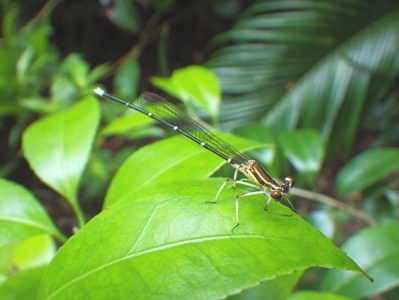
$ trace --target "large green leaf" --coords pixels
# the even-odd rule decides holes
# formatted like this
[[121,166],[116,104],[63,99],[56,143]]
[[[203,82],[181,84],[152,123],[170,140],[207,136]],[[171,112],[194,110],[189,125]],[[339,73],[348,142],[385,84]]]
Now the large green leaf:
[[346,252],[358,262],[376,281],[371,285],[363,278],[353,273],[337,271],[329,271],[323,282],[322,287],[324,291],[332,292],[354,298],[369,298],[386,291],[399,286],[399,246],[398,242],[399,238],[399,224],[395,223],[383,224],[376,226],[367,228],[356,234],[346,241],[342,248]]
[[[350,150],[364,112],[373,107],[371,104],[383,99],[381,94],[388,92],[399,71],[399,64],[396,60],[396,55],[392,54],[393,49],[399,49],[399,39],[397,39],[399,28],[395,22],[399,14],[393,14],[354,37],[324,59],[297,83],[295,87],[284,96],[275,108],[270,111],[265,119],[267,125],[280,129],[287,129],[297,126],[310,127],[320,130],[324,140],[329,142],[329,151],[342,150],[346,151]],[[387,74],[383,83],[378,75],[373,76],[373,72]],[[380,45],[390,45],[381,49]],[[370,61],[370,57],[374,56],[375,60]]]
[[[277,276],[316,266],[362,272],[360,268],[328,239],[296,214],[286,217],[268,213],[263,210],[266,198],[262,196],[247,197],[240,200],[239,216],[242,224],[232,232],[232,228],[235,224],[235,195],[243,192],[227,189],[222,192],[218,204],[205,204],[206,200],[212,200],[223,179],[187,181],[183,178],[178,181],[163,182],[114,204],[93,219],[60,249],[50,264],[42,282],[39,299],[55,299],[86,298],[106,299],[113,298],[123,299],[130,298],[213,299],[236,293],[241,289],[252,287],[263,281],[272,279]],[[274,202],[269,208],[276,212],[289,214],[292,210]]]
[[40,179],[67,199],[78,214],[77,192],[81,176],[87,162],[96,131],[99,120],[99,111],[97,99],[89,97],[77,103],[71,107],[63,111],[41,119],[29,126],[25,131],[23,135],[22,146],[24,154],[32,169]]
[[50,217],[37,199],[27,190],[23,187],[13,182],[2,179],[0,179],[0,247],[37,235],[45,233],[52,235],[62,241],[65,239],[52,222]]
[[380,149],[375,149],[369,150],[358,155],[342,168],[337,177],[336,183],[337,191],[340,197],[345,197],[357,192],[364,190],[364,189],[382,179],[394,172],[399,170],[399,150],[392,148],[384,148]]
[[[119,169],[110,186],[105,200],[104,207],[108,206],[127,197],[130,197],[139,191],[149,186],[157,184],[166,180],[179,180],[202,179],[210,176],[226,162],[217,156],[202,148],[192,143],[185,141],[181,136],[176,136],[141,148],[130,156]],[[233,144],[238,150],[243,151],[249,150],[262,145],[261,143],[225,134],[219,134],[217,135]]]

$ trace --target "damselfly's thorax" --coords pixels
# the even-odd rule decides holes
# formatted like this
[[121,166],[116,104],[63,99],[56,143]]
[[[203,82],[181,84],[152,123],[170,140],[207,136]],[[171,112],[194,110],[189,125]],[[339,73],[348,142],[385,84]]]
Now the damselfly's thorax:
[[254,182],[263,190],[270,189],[270,195],[273,199],[277,200],[281,199],[284,195],[288,194],[290,189],[294,184],[294,178],[290,177],[286,177],[284,183],[281,185],[274,180],[261,165],[254,160],[249,160],[244,164],[235,164],[237,165],[232,164],[232,166],[245,175],[249,179]]

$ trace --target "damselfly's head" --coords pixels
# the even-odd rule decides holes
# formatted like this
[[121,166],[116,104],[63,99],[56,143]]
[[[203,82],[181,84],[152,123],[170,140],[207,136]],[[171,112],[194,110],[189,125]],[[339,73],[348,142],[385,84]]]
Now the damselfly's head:
[[279,200],[285,195],[289,194],[289,190],[294,186],[295,181],[293,177],[289,176],[284,179],[284,183],[278,186],[278,188],[271,191],[270,196],[275,200]]
[[[293,177],[289,176],[284,179],[284,180],[283,184],[278,186],[275,190],[271,190],[270,196],[272,200],[278,201],[284,198],[289,204],[290,205],[293,212],[297,212],[296,211],[291,202],[286,196],[289,192],[290,188],[294,186],[295,181]],[[265,211],[268,211],[268,205],[270,201],[270,197],[265,207]],[[285,216],[293,216],[291,215],[282,215]]]

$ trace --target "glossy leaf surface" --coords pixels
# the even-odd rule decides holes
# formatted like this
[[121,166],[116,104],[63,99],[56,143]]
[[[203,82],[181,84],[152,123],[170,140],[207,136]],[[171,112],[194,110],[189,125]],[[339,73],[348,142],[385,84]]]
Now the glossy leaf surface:
[[399,170],[399,150],[392,148],[382,148],[376,149],[369,150],[360,154],[354,158],[346,165],[342,168],[337,177],[336,184],[338,194],[342,197],[348,196],[356,192],[359,192],[394,172]]
[[[44,277],[39,299],[67,299],[71,297],[106,298],[127,298],[137,296],[145,298],[202,299],[221,298],[280,275],[315,266],[348,270],[361,272],[358,266],[327,238],[297,215],[283,217],[263,211],[265,196],[247,197],[240,200],[239,216],[242,224],[231,233],[232,228],[235,224],[234,195],[239,192],[229,189],[223,191],[217,205],[204,203],[213,199],[222,179],[200,181],[190,181],[186,180],[163,182],[152,189],[148,188],[111,206],[93,219],[61,248],[51,263]],[[289,214],[291,210],[274,202],[270,207],[274,212]],[[116,182],[117,186],[123,187],[124,183]]]
[[399,51],[399,30],[397,23],[399,12],[398,3],[387,0],[381,1],[366,1],[355,0],[349,5],[343,5],[343,1],[332,1],[326,2],[278,0],[280,1],[257,1],[244,12],[231,30],[216,37],[213,41],[213,45],[227,45],[215,51],[206,65],[216,73],[221,83],[224,99],[221,111],[221,118],[226,127],[237,127],[244,123],[263,117],[264,124],[276,132],[282,132],[299,127],[313,128],[322,133],[328,151],[327,156],[342,150],[346,155],[353,147],[353,141],[367,111],[371,112],[376,110],[376,104],[382,102],[394,87],[399,71],[399,64],[396,55]]
[[90,96],[88,99],[81,101],[69,108],[63,111],[41,119],[28,127],[23,134],[23,148],[24,154],[32,169],[40,179],[67,199],[73,206],[77,206],[76,199],[80,179],[88,158],[94,138],[99,120],[99,111],[97,100]]

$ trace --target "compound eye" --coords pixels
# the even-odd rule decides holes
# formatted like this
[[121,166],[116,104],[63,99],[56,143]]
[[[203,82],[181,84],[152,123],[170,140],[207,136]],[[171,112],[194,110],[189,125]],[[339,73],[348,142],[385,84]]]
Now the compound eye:
[[285,181],[289,181],[290,183],[290,188],[292,188],[293,187],[295,183],[295,179],[293,177],[289,176],[285,178]]
[[279,200],[283,197],[282,196],[281,192],[277,191],[272,191],[270,195],[271,195],[271,197],[275,200]]

